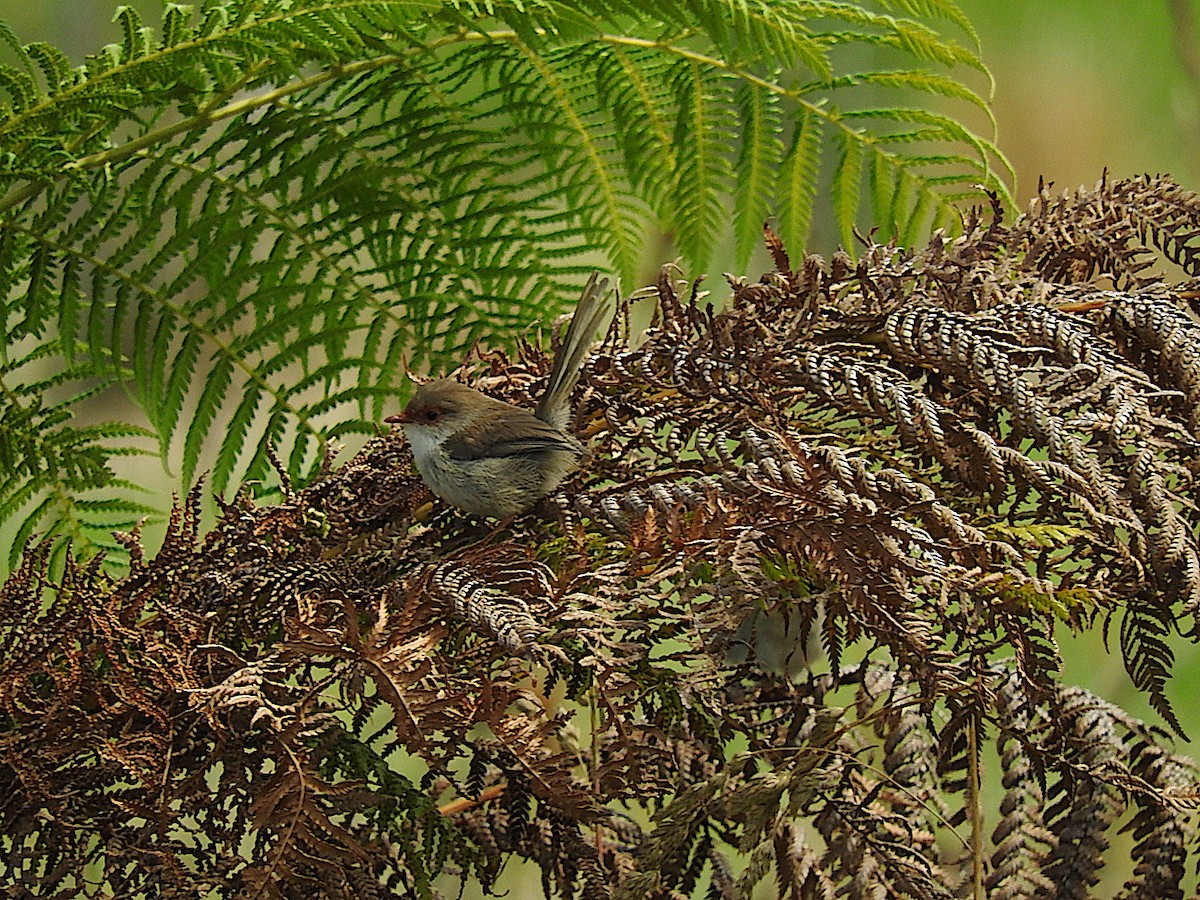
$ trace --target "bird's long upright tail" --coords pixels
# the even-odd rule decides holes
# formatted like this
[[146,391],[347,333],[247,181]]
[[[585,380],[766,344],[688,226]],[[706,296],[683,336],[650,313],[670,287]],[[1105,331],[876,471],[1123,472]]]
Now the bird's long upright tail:
[[557,352],[544,392],[535,409],[535,416],[561,430],[565,429],[570,418],[570,396],[576,384],[589,347],[599,327],[609,312],[609,280],[593,272],[586,283],[570,322],[562,345]]

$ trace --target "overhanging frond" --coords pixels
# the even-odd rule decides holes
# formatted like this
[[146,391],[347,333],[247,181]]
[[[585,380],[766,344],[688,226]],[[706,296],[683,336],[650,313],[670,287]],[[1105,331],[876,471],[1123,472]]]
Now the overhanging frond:
[[[95,381],[96,390],[120,389],[134,400],[126,425],[153,431],[160,454],[186,484],[207,469],[218,491],[273,477],[267,447],[274,447],[290,477],[301,482],[318,470],[334,437],[369,434],[403,388],[403,363],[425,370],[455,364],[479,337],[512,344],[532,322],[546,322],[575,291],[589,253],[602,253],[629,282],[640,267],[648,228],[661,223],[693,267],[704,267],[731,217],[743,261],[765,217],[777,215],[788,240],[799,247],[824,209],[816,200],[823,180],[832,178],[838,229],[847,237],[868,193],[888,231],[911,237],[930,224],[953,225],[965,184],[1003,186],[992,170],[1004,162],[989,141],[930,113],[865,101],[872,92],[941,95],[977,107],[982,101],[957,73],[982,69],[975,47],[934,29],[969,35],[950,3],[908,4],[902,9],[742,0],[562,4],[553,2],[430,5],[413,0],[220,0],[197,9],[168,3],[157,32],[126,6],[116,16],[120,38],[77,67],[52,47],[3,34],[17,61],[0,79],[0,287],[6,328],[13,338],[56,343],[59,357]],[[888,56],[887,69],[845,71],[836,50],[854,44]],[[919,120],[920,144],[908,147],[898,134]]]

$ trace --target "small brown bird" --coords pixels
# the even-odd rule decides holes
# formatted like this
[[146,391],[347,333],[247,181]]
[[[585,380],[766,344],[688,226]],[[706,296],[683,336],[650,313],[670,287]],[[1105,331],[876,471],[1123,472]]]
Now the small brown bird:
[[441,379],[419,386],[404,411],[385,420],[402,425],[412,448],[415,464],[427,486],[440,498],[465,512],[488,517],[507,518],[529,509],[577,469],[584,452],[583,445],[567,430],[571,417],[571,396],[592,338],[609,310],[608,280],[593,272],[584,289],[550,373],[543,396],[533,411],[494,399],[451,379]]

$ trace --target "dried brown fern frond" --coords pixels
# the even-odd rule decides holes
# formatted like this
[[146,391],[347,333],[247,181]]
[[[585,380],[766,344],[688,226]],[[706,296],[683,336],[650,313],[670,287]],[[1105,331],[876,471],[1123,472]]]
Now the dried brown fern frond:
[[[1188,305],[1196,292],[1150,273],[1152,247],[1196,276],[1200,203],[1165,179],[1133,179],[1056,199],[1044,191],[1027,214],[1006,225],[998,205],[920,251],[869,244],[859,258],[793,260],[768,232],[776,269],[756,282],[731,277],[732,297],[720,310],[668,268],[651,291],[655,324],[635,342],[616,325],[584,368],[576,424],[592,451],[582,470],[539,510],[498,533],[443,506],[423,488],[399,432],[375,438],[353,459],[267,508],[239,495],[201,535],[197,490],[180,502],[156,554],[128,534],[133,568],[122,580],[73,562],[53,573],[43,546],[32,545],[0,594],[0,871],[17,890],[63,896],[432,896],[471,880],[492,891],[507,858],[530,860],[552,897],[742,897],[771,884],[778,897],[1083,896],[1113,860],[1113,837],[1131,831],[1134,864],[1122,896],[1159,899],[1194,889],[1197,775],[1161,732],[1063,680],[1054,634],[1117,621],[1124,665],[1171,729],[1180,730],[1167,699],[1173,632],[1196,638],[1200,604],[1196,469],[1199,331]],[[477,355],[463,373],[493,395],[530,403],[550,367],[540,349]]]

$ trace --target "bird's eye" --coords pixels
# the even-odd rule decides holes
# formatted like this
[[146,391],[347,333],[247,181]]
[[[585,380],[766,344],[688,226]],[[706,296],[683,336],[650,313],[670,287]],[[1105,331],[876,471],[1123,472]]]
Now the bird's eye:
[[442,414],[440,410],[436,409],[429,409],[425,411],[424,416],[425,421],[433,423],[438,420]]

